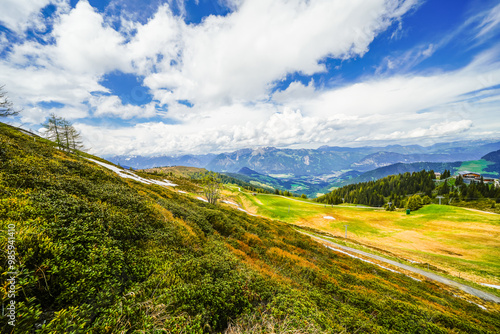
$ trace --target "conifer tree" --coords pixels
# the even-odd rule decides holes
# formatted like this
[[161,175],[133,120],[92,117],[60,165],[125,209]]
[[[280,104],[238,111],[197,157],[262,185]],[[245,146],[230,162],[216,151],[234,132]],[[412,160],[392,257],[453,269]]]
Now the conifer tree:
[[70,151],[83,150],[84,148],[82,142],[80,133],[73,127],[72,123],[62,117],[51,114],[49,118],[43,125],[45,129],[45,136],[56,143],[58,148],[70,152]]

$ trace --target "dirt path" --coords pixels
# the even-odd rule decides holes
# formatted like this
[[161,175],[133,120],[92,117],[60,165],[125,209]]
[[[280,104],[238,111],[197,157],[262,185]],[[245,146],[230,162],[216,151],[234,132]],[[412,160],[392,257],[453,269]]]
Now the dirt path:
[[463,208],[470,211],[471,211],[483,213],[496,215],[500,215],[497,213],[491,212],[479,210],[477,209],[467,208]]
[[439,275],[425,271],[421,269],[417,268],[391,260],[382,257],[349,247],[341,245],[325,239],[303,232],[298,231],[301,233],[307,235],[324,243],[330,244],[330,245],[342,250],[354,253],[386,263],[390,264],[408,271],[416,273],[428,278],[450,286],[458,288],[465,292],[488,301],[492,301],[496,303],[500,303],[500,298],[494,295],[474,288],[457,282]]

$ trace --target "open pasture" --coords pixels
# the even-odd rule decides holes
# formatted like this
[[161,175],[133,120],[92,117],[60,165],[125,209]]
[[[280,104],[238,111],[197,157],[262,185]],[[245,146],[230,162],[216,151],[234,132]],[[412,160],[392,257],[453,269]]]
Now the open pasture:
[[238,197],[245,210],[255,214],[287,222],[295,225],[308,227],[328,233],[342,241],[345,235],[345,225],[347,225],[347,243],[360,247],[364,246],[383,254],[405,260],[418,266],[426,268],[428,264],[431,269],[477,283],[500,285],[500,215],[484,213],[451,206],[429,205],[408,215],[401,211],[389,212],[381,209],[360,207],[349,205],[329,206],[299,199],[268,195],[234,192],[233,196]]

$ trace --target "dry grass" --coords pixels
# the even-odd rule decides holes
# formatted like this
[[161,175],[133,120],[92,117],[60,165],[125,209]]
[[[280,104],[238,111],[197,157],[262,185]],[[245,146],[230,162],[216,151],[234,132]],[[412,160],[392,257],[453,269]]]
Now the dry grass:
[[279,319],[267,313],[262,314],[252,313],[253,314],[241,318],[234,324],[230,324],[224,333],[227,334],[318,334],[323,332],[311,323],[303,324],[303,328],[299,329],[294,328],[292,321],[287,316],[283,319]]
[[[474,282],[500,285],[500,216],[455,207],[432,205],[407,215],[402,211],[390,212],[382,210],[340,206],[323,206],[312,203],[294,201],[276,196],[262,195],[254,196],[240,195],[244,210],[271,218],[283,220],[294,224],[313,228],[343,239],[345,232],[344,225],[348,225],[348,240],[389,253],[397,257],[419,263],[423,268],[428,264],[448,274],[466,279]],[[333,216],[335,220],[324,219],[323,216]]]

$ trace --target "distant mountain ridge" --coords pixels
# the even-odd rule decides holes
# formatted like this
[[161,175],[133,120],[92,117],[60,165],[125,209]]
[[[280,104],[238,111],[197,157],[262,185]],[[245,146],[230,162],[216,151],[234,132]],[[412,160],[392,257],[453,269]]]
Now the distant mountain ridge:
[[500,141],[467,141],[451,143],[441,143],[426,147],[415,145],[404,146],[400,145],[392,145],[384,147],[359,147],[355,148],[323,146],[316,149],[280,149],[272,147],[267,147],[255,149],[243,149],[228,153],[196,155],[185,155],[174,157],[162,156],[158,157],[126,156],[117,156],[109,158],[111,162],[136,168],[145,168],[180,165],[204,168],[219,172],[238,173],[244,166],[262,174],[292,174],[296,176],[305,176],[335,174],[340,175],[342,171],[346,172],[352,170],[363,172],[398,163],[431,162],[446,162],[476,160],[493,151],[500,150]]
[[483,160],[492,161],[490,162],[500,163],[500,150],[496,150],[498,151],[491,152],[482,157]]
[[353,164],[351,166],[354,170],[363,171],[368,171],[377,168],[392,165],[396,160],[396,163],[404,163],[427,162],[448,162],[461,161],[462,154],[459,155],[451,154],[403,154],[392,152],[387,152],[383,151],[372,154]]
[[362,182],[373,181],[392,175],[417,172],[423,170],[441,172],[446,169],[451,171],[452,175],[462,164],[461,160],[456,162],[449,162],[445,163],[435,162],[427,162],[405,163],[398,163],[368,171],[356,177],[341,182],[342,185],[352,184]]

